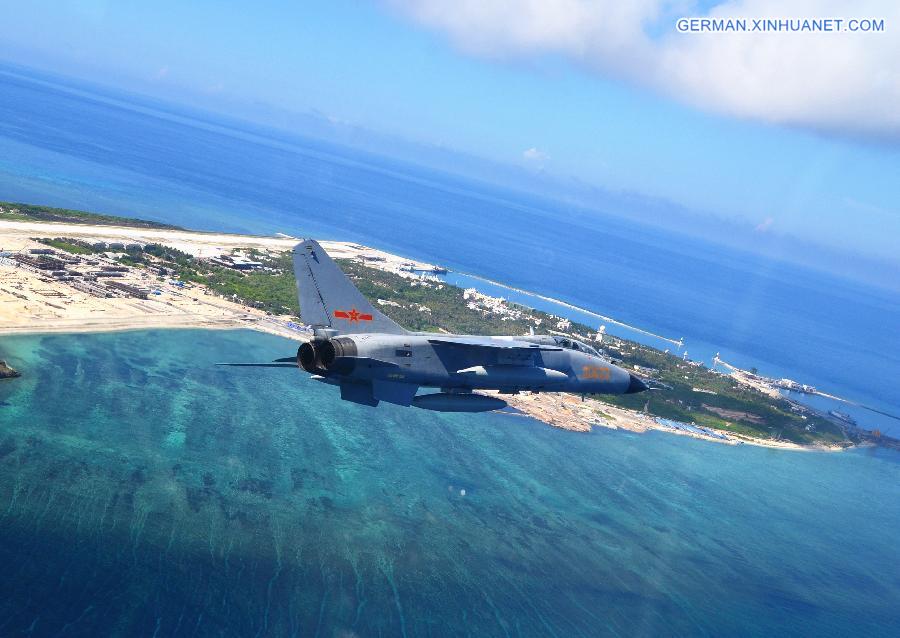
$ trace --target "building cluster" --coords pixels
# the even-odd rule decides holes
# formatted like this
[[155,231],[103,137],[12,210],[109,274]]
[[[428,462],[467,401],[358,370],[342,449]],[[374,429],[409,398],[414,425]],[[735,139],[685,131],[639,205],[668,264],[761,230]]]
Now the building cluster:
[[[400,264],[398,268],[400,272],[423,274],[447,274],[448,270],[444,267],[437,265],[427,265],[409,261]],[[367,256],[363,256],[364,261]]]
[[[145,245],[137,242],[115,242],[94,241],[90,242],[80,242],[98,252],[138,252],[144,250]],[[65,240],[71,242],[73,240]]]
[[633,369],[640,375],[646,377],[650,377],[655,376],[659,374],[659,370],[656,368],[646,366],[642,366],[637,364],[633,364]]
[[[394,259],[389,259],[386,255],[374,253],[364,253],[357,254],[356,259],[364,265],[397,274],[403,277],[435,282],[442,281],[434,275],[444,275],[448,273],[448,269],[442,266],[413,261],[398,261]],[[360,246],[351,245],[350,247],[362,250]]]
[[223,255],[208,258],[207,261],[212,264],[240,271],[250,271],[260,269],[264,267],[263,263],[255,260],[243,255],[237,254]]
[[790,391],[807,394],[815,394],[817,391],[815,386],[800,383],[787,378],[783,378],[774,382],[774,385],[780,388]]
[[[530,322],[535,328],[539,328],[543,322],[542,318],[537,317],[527,308],[510,303],[502,297],[494,297],[480,292],[474,288],[464,289],[463,295],[467,308],[486,314],[491,314],[499,316],[501,320],[522,320]],[[550,315],[551,326],[556,330],[568,333],[572,327],[572,322],[566,318]],[[602,341],[602,330],[595,335],[572,335],[576,338],[586,341]]]
[[498,297],[493,297],[480,292],[473,288],[464,289],[463,297],[468,308],[486,314],[493,314],[498,316],[503,320],[519,320],[521,319],[530,320],[535,318],[529,313],[527,313],[521,308],[510,306],[504,298]]
[[116,281],[129,275],[129,268],[121,265],[108,257],[95,255],[83,256],[69,254],[49,248],[35,248],[30,250],[2,255],[4,259],[20,268],[33,272],[43,279],[65,282],[73,288],[97,297],[128,297],[147,299],[150,293],[148,289],[130,282]]

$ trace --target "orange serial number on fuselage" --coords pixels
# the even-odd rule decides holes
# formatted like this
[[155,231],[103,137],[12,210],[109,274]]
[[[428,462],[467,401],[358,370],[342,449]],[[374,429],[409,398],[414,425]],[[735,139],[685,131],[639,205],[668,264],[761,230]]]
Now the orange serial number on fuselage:
[[611,372],[610,367],[585,365],[582,369],[582,378],[587,379],[603,380],[607,381],[611,379]]

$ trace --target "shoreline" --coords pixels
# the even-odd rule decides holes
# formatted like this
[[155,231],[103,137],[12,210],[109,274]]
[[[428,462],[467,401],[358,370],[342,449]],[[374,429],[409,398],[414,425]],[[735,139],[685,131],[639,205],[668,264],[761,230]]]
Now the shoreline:
[[102,323],[86,324],[82,323],[74,324],[61,322],[57,324],[46,323],[36,327],[19,326],[13,327],[0,327],[0,336],[24,336],[93,334],[136,331],[165,330],[249,330],[284,337],[293,340],[304,340],[303,332],[288,329],[267,317],[241,318],[228,318],[220,320],[208,319],[200,320],[192,319],[183,323],[171,321],[160,322],[155,320],[144,322],[132,317]]
[[677,340],[622,322],[613,318],[553,297],[505,284],[485,277],[457,270],[457,274],[517,293],[569,309],[623,328],[633,332],[675,345],[679,349],[684,347],[683,339]]
[[[502,414],[531,418],[547,426],[572,432],[589,433],[595,428],[624,431],[639,434],[658,432],[731,446],[748,445],[788,451],[823,452],[837,452],[858,448],[862,445],[835,446],[817,445],[802,445],[789,442],[764,439],[713,429],[714,432],[728,438],[718,438],[666,427],[657,423],[654,417],[608,404],[598,399],[587,399],[583,402],[577,397],[563,393],[538,393],[540,394],[502,395],[503,400],[519,412]],[[18,329],[0,328],[0,336],[28,336],[98,334],[136,331],[169,330],[250,330],[298,341],[304,340],[305,336],[300,332],[274,329],[259,320],[225,320],[220,322],[184,324],[145,324],[125,321],[115,324],[79,326],[64,325],[34,329]],[[583,404],[587,410],[598,410],[611,417],[580,415],[572,408],[573,404]],[[492,390],[485,393],[498,394]]]
[[[201,284],[174,282],[139,269],[131,269],[124,280],[155,292],[141,299],[121,297],[101,298],[76,291],[65,282],[53,280],[46,272],[26,269],[9,259],[0,257],[0,335],[61,335],[168,329],[236,330],[248,329],[299,341],[309,338],[289,316],[272,315],[219,296]],[[0,220],[0,247],[9,254],[47,247],[32,240],[33,235],[59,234],[88,241],[116,239],[126,241],[166,244],[200,258],[216,257],[238,248],[282,252],[293,247],[297,240],[288,236],[269,237],[170,229],[49,222],[28,222]],[[502,396],[510,406],[551,427],[586,432],[597,426],[641,433],[653,430],[732,445],[744,443],[772,448],[805,450],[844,449],[849,446],[804,445],[737,434],[721,430],[707,430],[712,435],[705,435],[695,428],[678,429],[660,424],[651,416],[594,399],[581,400],[575,396],[545,393]],[[322,241],[323,248],[334,258],[358,259],[380,269],[399,272],[410,266],[427,270],[434,266],[350,242]],[[489,282],[511,290],[518,290],[498,282]],[[556,300],[551,300],[578,310],[583,310]]]
[[655,417],[609,404],[599,399],[587,398],[583,401],[577,396],[561,393],[553,393],[506,395],[490,392],[506,401],[517,413],[506,413],[510,416],[526,416],[550,426],[574,432],[589,433],[595,428],[626,431],[641,434],[652,431],[681,436],[714,443],[734,446],[747,445],[782,450],[816,452],[839,452],[861,446],[855,445],[802,445],[787,441],[767,439],[710,428],[717,436],[706,436],[701,433],[675,429],[659,424]]

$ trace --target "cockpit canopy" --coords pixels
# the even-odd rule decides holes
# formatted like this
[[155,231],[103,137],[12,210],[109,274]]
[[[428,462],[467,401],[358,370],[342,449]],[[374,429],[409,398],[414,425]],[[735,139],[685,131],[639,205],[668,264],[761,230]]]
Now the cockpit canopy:
[[555,336],[554,340],[558,346],[567,349],[584,352],[594,356],[600,356],[599,352],[594,348],[580,341],[566,337],[560,336]]

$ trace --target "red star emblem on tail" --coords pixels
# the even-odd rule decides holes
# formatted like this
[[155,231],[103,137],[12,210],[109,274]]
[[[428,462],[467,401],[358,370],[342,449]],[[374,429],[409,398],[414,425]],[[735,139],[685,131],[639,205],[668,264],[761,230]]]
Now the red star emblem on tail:
[[337,310],[334,311],[334,317],[349,320],[350,322],[369,321],[373,321],[373,317],[371,314],[361,313],[356,309],[354,308],[349,311]]

